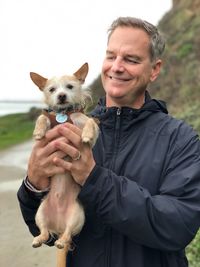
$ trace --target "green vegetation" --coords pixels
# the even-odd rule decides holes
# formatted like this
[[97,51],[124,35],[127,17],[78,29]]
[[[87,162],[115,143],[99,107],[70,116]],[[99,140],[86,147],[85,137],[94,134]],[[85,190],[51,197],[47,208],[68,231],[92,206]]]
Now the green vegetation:
[[186,251],[187,257],[189,262],[189,266],[192,267],[199,267],[200,265],[200,231],[199,231],[196,236],[195,238],[190,244],[187,248]]
[[174,115],[178,118],[183,120],[187,122],[189,124],[199,133],[200,133],[200,104],[196,103],[194,103],[193,106],[188,106],[184,111],[175,113]]
[[26,114],[22,113],[20,114],[13,114],[0,117],[0,148],[1,150],[9,147],[10,146],[14,145],[29,139],[32,137],[32,134],[34,126],[34,120],[30,118],[30,114],[28,113]]
[[193,45],[190,43],[186,43],[182,45],[179,49],[177,53],[177,55],[179,59],[183,58],[187,56],[191,53],[193,49]]

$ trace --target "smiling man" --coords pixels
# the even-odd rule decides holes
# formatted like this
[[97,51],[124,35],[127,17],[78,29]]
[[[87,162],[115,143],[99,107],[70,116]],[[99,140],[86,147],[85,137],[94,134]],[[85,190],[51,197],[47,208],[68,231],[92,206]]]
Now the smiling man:
[[[144,30],[139,28],[125,27],[123,25],[118,27],[110,34],[106,53],[106,57],[103,64],[102,73],[102,81],[106,94],[107,106],[129,106],[135,108],[140,108],[144,103],[146,89],[148,84],[156,79],[160,71],[161,61],[159,58],[151,58],[150,49],[150,38]],[[164,50],[164,43],[163,48]]]
[[[107,48],[101,76],[106,96],[100,100],[92,115],[98,118],[100,122],[100,135],[93,150],[81,143],[81,130],[75,126],[67,123],[56,127],[48,132],[43,140],[37,142],[33,149],[29,162],[28,175],[17,193],[24,219],[33,235],[38,235],[38,230],[35,224],[35,214],[42,198],[48,190],[49,182],[49,177],[58,172],[70,171],[75,181],[82,186],[78,197],[85,209],[86,223],[78,237],[74,238],[75,249],[68,255],[68,267],[185,267],[189,265],[184,250],[194,237],[200,224],[200,143],[197,134],[184,122],[175,119],[168,114],[165,103],[151,98],[148,92],[148,85],[158,77],[162,63],[162,55],[165,45],[162,37],[155,26],[145,21],[130,17],[121,17],[113,22],[109,31]],[[79,159],[67,162],[62,158],[67,154],[73,159],[78,154],[82,155]],[[52,245],[56,239],[52,237],[47,244]]]

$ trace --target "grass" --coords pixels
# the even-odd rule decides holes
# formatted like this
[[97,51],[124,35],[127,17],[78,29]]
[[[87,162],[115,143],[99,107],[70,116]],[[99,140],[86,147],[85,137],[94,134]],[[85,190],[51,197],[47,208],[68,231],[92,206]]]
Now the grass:
[[21,113],[17,114],[12,114],[0,117],[0,150],[7,148],[13,145],[18,144],[31,138],[34,127],[34,122],[35,121],[30,118],[29,113]]
[[199,230],[195,238],[186,249],[187,259],[188,257],[189,265],[191,267],[200,267],[200,230]]

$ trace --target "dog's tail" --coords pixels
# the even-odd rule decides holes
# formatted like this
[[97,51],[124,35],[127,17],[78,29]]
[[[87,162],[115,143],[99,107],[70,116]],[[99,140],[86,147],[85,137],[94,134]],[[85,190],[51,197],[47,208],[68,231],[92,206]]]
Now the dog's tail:
[[67,267],[67,263],[66,261],[68,250],[69,249],[67,245],[64,245],[66,246],[62,249],[57,249],[57,263],[56,267]]

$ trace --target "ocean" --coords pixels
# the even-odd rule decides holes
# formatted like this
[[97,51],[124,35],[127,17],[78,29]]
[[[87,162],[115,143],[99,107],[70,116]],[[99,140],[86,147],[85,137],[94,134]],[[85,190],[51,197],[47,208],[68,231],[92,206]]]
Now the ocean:
[[6,102],[0,101],[0,116],[3,116],[8,114],[21,113],[25,113],[29,111],[32,107],[43,108],[44,106],[45,105],[39,102],[19,101],[4,101]]

